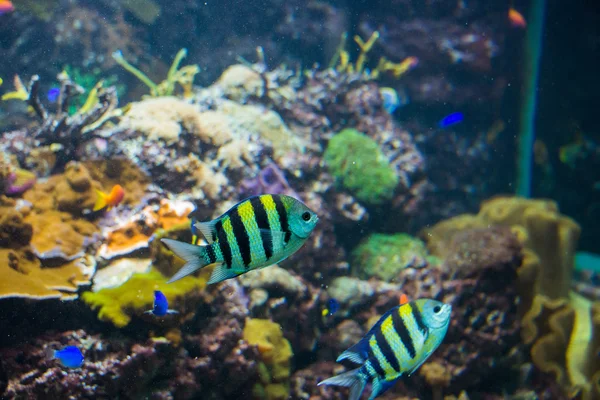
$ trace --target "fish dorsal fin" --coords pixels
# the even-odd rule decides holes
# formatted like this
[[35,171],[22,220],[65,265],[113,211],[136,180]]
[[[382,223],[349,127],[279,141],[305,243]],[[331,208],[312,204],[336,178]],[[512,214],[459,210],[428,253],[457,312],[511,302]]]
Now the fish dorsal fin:
[[208,244],[212,244],[217,236],[217,233],[215,227],[218,220],[219,219],[210,221],[202,222],[198,222],[200,221],[194,223],[194,228],[201,232],[204,237],[208,243]]

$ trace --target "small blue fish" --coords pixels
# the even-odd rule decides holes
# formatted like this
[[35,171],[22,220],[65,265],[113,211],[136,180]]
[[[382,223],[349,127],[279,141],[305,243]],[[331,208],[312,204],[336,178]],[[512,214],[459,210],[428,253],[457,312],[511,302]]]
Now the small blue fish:
[[58,359],[63,366],[70,368],[76,368],[80,367],[83,363],[84,359],[83,355],[79,348],[75,346],[68,346],[61,350],[47,349],[47,355],[49,359]]
[[400,100],[398,94],[394,88],[384,87],[379,89],[381,95],[383,100],[383,105],[384,109],[389,113],[387,114],[393,114],[400,104]]
[[55,103],[57,100],[60,94],[60,89],[55,87],[49,90],[47,94],[47,98],[51,103]]
[[164,294],[160,291],[156,290],[154,293],[154,303],[153,310],[149,310],[144,313],[149,314],[153,314],[160,317],[164,316],[168,314],[176,314],[179,312],[175,310],[168,309],[168,303],[167,299]]
[[328,301],[327,306],[322,310],[322,314],[324,317],[329,315],[330,316],[334,314],[338,311],[340,306],[338,301],[334,298],[330,298]]
[[448,115],[441,120],[438,124],[440,128],[446,128],[450,126],[455,125],[463,121],[464,117],[463,113],[459,112],[455,112]]

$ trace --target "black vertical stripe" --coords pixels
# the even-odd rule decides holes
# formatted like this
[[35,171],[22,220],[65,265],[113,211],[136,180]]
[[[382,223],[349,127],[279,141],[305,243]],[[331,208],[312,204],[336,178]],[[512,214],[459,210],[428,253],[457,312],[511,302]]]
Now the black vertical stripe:
[[284,239],[284,243],[288,243],[291,237],[291,232],[289,228],[289,224],[286,210],[281,199],[279,195],[272,195],[276,208],[279,218],[280,223],[282,230],[285,234]]
[[229,215],[233,230],[233,233],[240,251],[245,268],[248,269],[252,259],[250,244],[250,238],[246,229],[243,223],[241,215],[239,213],[239,207],[238,207]]
[[415,319],[418,328],[421,332],[425,333],[429,330],[428,329],[423,320],[422,314],[421,313],[416,305],[417,304],[411,303],[411,306],[413,311],[413,315]]
[[271,228],[266,209],[258,196],[254,197],[250,200],[252,206],[254,210],[255,218],[257,225],[260,230],[263,248],[268,261],[272,257],[273,253],[273,241],[271,232]]
[[217,231],[217,236],[219,247],[224,259],[224,263],[227,269],[232,267],[232,253],[231,248],[228,242],[226,233],[222,225],[222,219],[216,223],[215,228],[216,233]]
[[204,247],[206,254],[207,255],[209,264],[215,263],[216,261],[216,256],[213,245],[209,245],[209,246]]
[[400,337],[402,342],[406,348],[408,352],[410,357],[414,359],[416,355],[415,347],[411,336],[398,310],[395,310],[392,314],[393,327]]
[[389,364],[391,365],[393,369],[399,372],[400,368],[398,361],[390,345],[387,341],[381,330],[381,325],[374,333],[376,341],[383,355]]
[[[385,377],[385,372],[379,362],[379,361],[376,356],[372,353],[371,353],[369,358],[368,359],[368,360],[371,364],[375,370],[377,374],[381,377]],[[367,372],[368,374],[368,369]]]

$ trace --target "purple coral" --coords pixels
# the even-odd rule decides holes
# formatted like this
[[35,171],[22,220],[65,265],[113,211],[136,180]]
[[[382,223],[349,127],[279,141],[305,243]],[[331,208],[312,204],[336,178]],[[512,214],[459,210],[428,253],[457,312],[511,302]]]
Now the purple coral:
[[285,194],[294,197],[298,197],[297,193],[290,186],[284,174],[275,163],[269,162],[267,166],[261,169],[259,173],[253,178],[243,180],[240,184],[241,193],[246,196],[252,196],[266,193],[275,194]]

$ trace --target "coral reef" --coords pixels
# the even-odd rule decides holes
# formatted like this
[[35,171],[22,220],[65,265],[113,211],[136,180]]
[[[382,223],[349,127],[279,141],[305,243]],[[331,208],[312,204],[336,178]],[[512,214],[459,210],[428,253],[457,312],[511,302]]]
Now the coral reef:
[[[566,393],[579,393],[586,398],[592,394],[592,376],[585,366],[589,364],[589,352],[572,350],[581,346],[587,346],[591,338],[591,327],[582,326],[583,322],[590,319],[591,307],[582,309],[570,293],[574,262],[574,256],[580,229],[574,221],[560,214],[556,203],[546,200],[535,200],[499,197],[483,203],[479,215],[463,215],[443,222],[430,229],[425,230],[423,234],[432,253],[445,258],[454,251],[447,244],[461,241],[461,231],[483,228],[487,226],[503,227],[512,231],[523,246],[523,261],[518,271],[517,287],[520,298],[518,311],[523,327],[520,340],[530,347],[531,360],[540,370],[550,374]],[[464,269],[458,264],[456,270]]]

